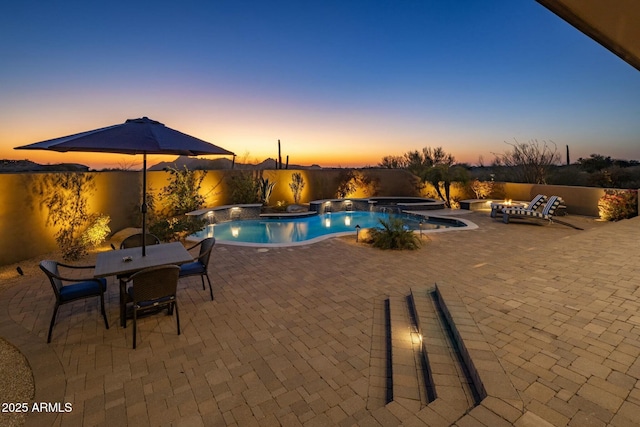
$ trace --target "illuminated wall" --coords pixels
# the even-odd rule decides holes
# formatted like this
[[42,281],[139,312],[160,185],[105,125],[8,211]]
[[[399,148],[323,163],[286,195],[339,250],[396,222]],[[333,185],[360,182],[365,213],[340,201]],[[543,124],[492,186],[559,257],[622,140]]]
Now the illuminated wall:
[[56,248],[52,230],[47,230],[46,223],[47,212],[40,205],[37,188],[42,181],[43,174],[32,173],[34,174],[0,174],[0,264],[7,264],[35,256],[37,254],[50,252]]
[[[43,206],[38,192],[45,174],[37,173],[0,174],[0,265],[5,265],[51,252],[57,250],[54,238],[55,228],[46,226],[47,208]],[[110,227],[113,233],[127,227],[140,227],[140,217],[138,213],[141,198],[142,176],[140,172],[119,171],[115,172],[95,172],[95,190],[89,204],[89,213],[105,213],[111,217]],[[300,172],[306,183],[301,199],[302,204],[313,200],[334,198],[339,181],[340,170],[263,170],[263,176],[277,182],[271,198],[272,206],[278,201],[293,202],[293,196],[289,186],[292,173]],[[598,217],[597,202],[604,193],[603,189],[596,188],[505,183],[503,187],[505,198],[516,200],[529,200],[538,193],[561,196],[565,201],[569,213]],[[403,170],[361,170],[379,182],[378,196],[420,196],[416,182],[416,177]],[[231,202],[225,176],[240,171],[208,171],[202,186],[202,193],[206,198],[206,207],[222,206]],[[162,171],[148,172],[148,187],[157,193],[167,184],[170,174]]]

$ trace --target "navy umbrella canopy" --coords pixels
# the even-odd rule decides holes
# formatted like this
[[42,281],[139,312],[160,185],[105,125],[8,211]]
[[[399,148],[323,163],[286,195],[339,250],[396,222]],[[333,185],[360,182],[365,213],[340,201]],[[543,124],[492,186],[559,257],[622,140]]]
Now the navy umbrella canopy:
[[[131,154],[143,154],[143,182],[142,197],[143,237],[146,233],[146,154],[165,154],[195,156],[200,155],[236,155],[232,152],[202,140],[167,127],[161,123],[145,117],[136,119],[128,119],[124,123],[22,146],[14,148],[19,149],[48,150],[62,152],[74,151],[81,152],[97,152]],[[146,245],[143,238],[142,254],[146,255]]]

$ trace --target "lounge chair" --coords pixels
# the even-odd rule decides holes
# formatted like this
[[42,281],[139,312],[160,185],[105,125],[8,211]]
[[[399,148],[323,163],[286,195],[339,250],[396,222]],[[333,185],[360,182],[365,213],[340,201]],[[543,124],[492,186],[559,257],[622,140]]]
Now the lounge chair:
[[510,207],[522,209],[530,211],[537,211],[542,204],[547,200],[546,196],[542,194],[537,194],[531,201],[528,205],[524,207],[508,206],[503,203],[491,203],[491,212],[490,217],[495,218],[498,213],[502,213],[503,208],[510,208]]
[[503,223],[508,224],[511,217],[517,218],[536,219],[546,220],[551,223],[558,208],[564,201],[558,196],[551,196],[547,201],[542,211],[535,211],[527,209],[511,207],[506,207],[502,209],[503,217]]
[[205,239],[187,249],[190,250],[200,246],[198,257],[194,259],[193,262],[181,265],[179,277],[181,278],[190,276],[199,275],[202,281],[203,290],[205,290],[205,286],[204,277],[206,276],[210,291],[211,300],[214,300],[211,282],[208,273],[208,265],[212,250],[215,244],[215,238],[211,237]]
[[166,266],[153,267],[142,270],[131,275],[125,282],[132,282],[132,286],[128,288],[128,293],[133,304],[133,349],[135,349],[137,344],[137,321],[139,312],[153,310],[166,305],[171,315],[175,309],[178,336],[180,334],[180,323],[177,303],[176,298],[179,267],[174,265],[164,265]]
[[[64,264],[50,260],[40,261],[39,266],[49,279],[55,295],[56,300],[47,338],[47,343],[51,342],[52,331],[54,326],[59,306],[82,299],[93,297],[100,297],[101,312],[104,319],[106,329],[109,329],[104,303],[104,293],[106,290],[106,280],[103,278],[98,279],[92,278],[69,278],[61,276],[59,272],[59,267],[64,267],[70,269],[94,268],[94,266],[75,266]],[[64,285],[63,282],[76,282],[72,284]]]

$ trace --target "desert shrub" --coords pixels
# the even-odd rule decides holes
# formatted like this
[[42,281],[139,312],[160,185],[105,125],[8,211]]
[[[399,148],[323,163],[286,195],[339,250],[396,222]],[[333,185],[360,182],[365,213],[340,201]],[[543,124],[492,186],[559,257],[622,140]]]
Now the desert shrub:
[[[162,241],[175,241],[182,240],[187,236],[201,230],[207,221],[183,214],[199,209],[204,206],[205,198],[201,193],[201,186],[207,172],[189,170],[186,166],[182,169],[168,169],[171,175],[168,183],[160,192],[157,197],[147,194],[148,216],[150,221],[149,232],[155,235]],[[163,205],[165,209],[155,209],[159,202]]]
[[301,197],[302,191],[306,184],[304,179],[300,173],[293,173],[291,178],[291,182],[289,185],[293,195],[294,203],[297,204],[299,203]]
[[560,155],[557,150],[556,143],[543,141],[540,143],[536,140],[532,140],[527,143],[522,143],[516,142],[507,144],[512,148],[501,154],[495,154],[494,165],[506,167],[503,171],[507,173],[508,181],[541,184],[547,184],[547,180],[551,169],[560,162]]
[[595,172],[589,175],[588,183],[593,186],[608,188],[638,188],[640,185],[640,174],[637,168],[630,168],[632,167],[623,168],[616,166],[612,167]]
[[578,165],[569,165],[565,166],[562,166],[551,169],[547,184],[556,185],[585,186],[589,186],[589,181],[590,175],[579,167]]
[[162,241],[168,242],[184,240],[188,236],[203,229],[206,224],[206,220],[197,218],[193,216],[181,215],[160,220],[156,222],[149,227],[149,232],[157,236]]
[[338,179],[338,186],[336,192],[336,198],[342,198],[353,197],[359,192],[365,197],[370,197],[377,194],[379,183],[361,172],[356,170],[347,169],[340,172]]
[[83,241],[81,236],[91,218],[88,208],[89,197],[95,189],[94,176],[90,174],[68,172],[45,175],[38,190],[41,202],[48,210],[46,225],[58,228],[54,235],[57,244],[62,254],[63,259],[71,261],[79,259],[87,254],[87,246]]
[[94,247],[99,245],[104,242],[111,231],[108,225],[110,221],[110,216],[102,214],[94,216],[94,217],[90,224],[81,235],[80,238],[81,243],[86,247]]
[[380,219],[381,228],[373,228],[369,230],[368,243],[377,248],[384,249],[392,249],[401,250],[406,249],[413,250],[417,249],[421,246],[421,242],[418,236],[411,230],[406,227],[400,218],[390,217],[388,220]]
[[475,195],[476,199],[485,199],[490,196],[493,190],[494,185],[494,181],[481,181],[477,179],[472,181],[470,186]]
[[286,212],[287,205],[286,201],[282,200],[281,201],[277,201],[275,206],[272,208],[274,211],[275,212]]
[[268,204],[274,187],[275,187],[276,182],[270,182],[268,178],[261,177],[258,178],[257,182],[259,201],[264,204]]
[[259,202],[258,189],[258,181],[251,171],[244,170],[233,174],[228,175],[226,179],[227,185],[231,198],[231,204],[250,204]]
[[93,215],[91,220],[89,218],[89,225],[81,233],[77,238],[74,238],[61,247],[63,258],[66,260],[77,260],[87,255],[89,248],[95,247],[104,242],[111,231],[108,225],[110,218],[108,215]]
[[199,209],[204,205],[205,197],[200,192],[202,183],[206,176],[207,172],[189,170],[186,166],[182,169],[167,168],[170,174],[169,184],[163,188],[159,195],[161,200],[168,209],[168,215],[171,216],[179,215]]
[[600,199],[598,203],[599,214],[601,219],[609,221],[615,221],[634,217],[638,215],[638,194],[637,190],[614,190],[606,189],[605,194]]

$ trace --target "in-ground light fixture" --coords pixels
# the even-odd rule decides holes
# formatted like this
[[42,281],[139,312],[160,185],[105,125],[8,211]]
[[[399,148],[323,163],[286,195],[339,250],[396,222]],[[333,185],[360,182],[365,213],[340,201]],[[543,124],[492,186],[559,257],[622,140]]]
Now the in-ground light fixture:
[[359,240],[359,232],[361,227],[360,227],[358,223],[355,227],[356,233],[356,242],[360,241]]

